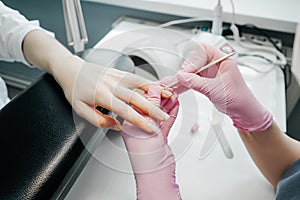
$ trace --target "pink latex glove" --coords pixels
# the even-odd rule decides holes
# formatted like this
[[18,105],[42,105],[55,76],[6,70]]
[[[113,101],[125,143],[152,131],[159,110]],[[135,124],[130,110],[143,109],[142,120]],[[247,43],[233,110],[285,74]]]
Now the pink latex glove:
[[157,121],[152,120],[160,127],[161,132],[150,134],[126,121],[123,124],[121,133],[125,143],[135,177],[136,182],[137,198],[139,200],[176,200],[181,199],[178,185],[176,184],[175,169],[176,167],[175,158],[170,148],[167,143],[167,138],[170,130],[176,118],[179,108],[179,104],[176,93],[168,99],[161,99],[161,89],[159,85],[151,85],[146,96],[147,99],[154,105],[161,107],[162,110],[169,114],[170,118],[161,124]]
[[223,52],[209,45],[203,44],[204,45],[198,49],[204,48],[205,52],[204,54],[202,50],[197,51],[200,54],[194,55],[198,58],[193,61],[184,63],[181,70],[177,73],[176,77],[178,80],[180,85],[193,89],[207,96],[216,107],[220,111],[230,116],[234,123],[235,127],[241,130],[250,132],[257,131],[265,131],[272,123],[272,116],[257,100],[244,81],[235,61],[231,59],[227,59],[205,70],[199,74],[187,73],[188,72],[193,72],[210,62],[219,58],[225,55]]
[[[196,71],[199,67],[199,66],[203,66],[207,61],[207,58],[205,50],[202,46],[203,45],[199,45],[198,44],[197,49],[190,51],[186,57],[184,62],[181,67],[180,71],[188,72],[192,72]],[[174,86],[170,89],[178,94],[180,94],[188,90],[190,88],[185,87],[183,84],[179,83]],[[176,76],[172,75],[174,76],[169,76],[165,77],[160,81],[161,83],[161,85],[165,86],[176,81],[178,81],[177,80]]]

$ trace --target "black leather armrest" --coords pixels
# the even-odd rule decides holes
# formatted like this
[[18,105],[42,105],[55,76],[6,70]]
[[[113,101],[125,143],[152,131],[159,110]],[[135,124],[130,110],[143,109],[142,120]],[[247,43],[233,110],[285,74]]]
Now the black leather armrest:
[[[0,152],[1,156],[0,173],[0,199],[41,199],[45,200],[50,198],[64,177],[84,148],[84,147],[78,136],[72,114],[72,110],[70,105],[65,98],[62,90],[51,75],[45,74],[36,82],[2,109],[0,113]],[[97,129],[88,123],[83,121],[80,130],[87,134],[92,134]]]
[[[1,157],[0,172],[0,199],[7,200],[39,199],[43,200],[50,199],[57,189],[66,175],[85,148],[81,140],[82,138],[85,144],[98,129],[77,115],[75,124],[71,106],[66,100],[62,90],[53,77],[49,74],[45,74],[19,96],[14,99],[0,111],[0,153]],[[111,67],[130,72],[134,72],[134,64],[129,57],[115,51],[104,49],[96,50],[92,49],[84,52],[83,56],[87,61],[99,64],[104,66]],[[101,112],[107,114],[106,110],[99,108]],[[84,134],[83,138],[78,136]]]

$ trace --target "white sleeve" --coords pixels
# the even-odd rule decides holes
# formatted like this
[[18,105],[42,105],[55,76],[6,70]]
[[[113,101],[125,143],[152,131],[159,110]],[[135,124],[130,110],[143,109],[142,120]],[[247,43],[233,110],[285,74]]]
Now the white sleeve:
[[22,43],[24,38],[30,31],[37,30],[44,30],[54,38],[54,34],[47,31],[43,29],[39,26],[39,21],[35,20],[33,21],[29,21],[22,15],[17,11],[7,7],[0,0],[0,60],[8,61],[13,62],[13,61],[22,62],[27,65],[30,66],[27,62],[23,54],[22,47]]
[[8,93],[6,85],[3,79],[0,76],[0,111],[1,109],[1,108],[5,106],[10,100],[8,97]]

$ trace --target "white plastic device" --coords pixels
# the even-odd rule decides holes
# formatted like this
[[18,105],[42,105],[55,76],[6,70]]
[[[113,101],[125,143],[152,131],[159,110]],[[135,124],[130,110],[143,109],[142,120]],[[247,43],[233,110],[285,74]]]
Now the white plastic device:
[[222,12],[223,8],[222,10],[221,0],[218,0],[218,2],[214,9],[214,16],[212,26],[212,30],[210,31],[214,34],[221,35],[222,33]]
[[65,23],[67,36],[68,44],[69,46],[73,46],[75,54],[84,51],[84,46],[88,41],[88,39],[85,24],[81,7],[80,0],[62,0]]

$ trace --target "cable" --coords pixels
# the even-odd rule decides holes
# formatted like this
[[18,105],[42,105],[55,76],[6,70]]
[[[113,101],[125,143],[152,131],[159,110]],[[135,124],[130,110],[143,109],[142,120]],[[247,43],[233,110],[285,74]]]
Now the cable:
[[255,54],[241,53],[239,53],[238,56],[241,57],[253,57],[260,58],[266,61],[271,64],[273,63],[273,61],[261,55]]
[[274,47],[275,48],[279,51],[282,52],[282,49],[280,49],[274,40],[264,31],[260,28],[259,28],[256,26],[252,24],[244,24],[246,25],[242,25],[242,27],[251,28],[256,31],[261,35],[262,35],[267,38],[267,39]]
[[232,9],[232,23],[236,24],[234,23],[236,23],[236,19],[235,8],[233,0],[230,0],[231,5]]
[[209,21],[213,19],[210,17],[196,17],[194,18],[182,19],[170,21],[159,25],[158,27],[164,28],[178,24],[182,24],[187,23],[199,21]]
[[236,60],[239,66],[244,67],[250,68],[251,69],[259,73],[267,73],[273,70],[273,66],[272,65],[269,69],[262,71],[264,70],[260,70],[244,62],[239,60],[239,58],[245,57],[249,57],[260,58],[266,61],[270,64],[272,64],[272,60],[269,59],[261,55],[257,54],[240,53],[238,53],[238,58]]
[[[236,21],[235,8],[233,0],[230,0],[231,5],[232,9],[232,20],[230,28],[233,34],[234,41],[239,45],[242,47],[250,50],[267,52],[276,55],[279,60],[273,61],[271,62],[275,65],[280,66],[285,66],[287,63],[286,57],[282,54],[276,45],[272,40],[271,38],[267,36],[268,40],[274,45],[275,49],[274,48],[266,47],[255,45],[251,45],[243,43],[242,42],[240,37],[238,28],[235,23]],[[206,18],[200,17],[194,17],[196,18],[181,19],[167,22],[160,25],[158,26],[164,28],[170,26],[178,24],[182,24],[187,23],[199,21],[205,21],[209,20],[213,21],[214,19],[215,18],[207,17]],[[218,5],[220,5],[220,0],[218,0]]]
[[237,27],[233,22],[230,27],[230,28],[233,33],[234,41],[239,45],[244,48],[251,50],[258,51],[268,52],[273,54],[277,56],[279,60],[273,61],[273,63],[274,65],[283,66],[287,64],[287,61],[285,57],[281,52],[276,49],[268,47],[259,46],[255,45],[249,45],[241,42],[241,39],[239,35],[239,31]]
[[233,0],[230,0],[232,8],[232,22],[230,28],[233,33],[234,41],[239,45],[244,48],[251,50],[257,51],[261,51],[268,52],[274,54],[278,57],[279,61],[273,61],[273,64],[276,65],[281,66],[285,66],[287,63],[287,61],[285,57],[281,52],[276,49],[275,49],[268,47],[249,45],[241,42],[241,38],[240,37],[238,28],[235,23],[235,9]]
[[292,81],[292,75],[291,66],[290,64],[286,64],[283,68],[281,68],[284,74],[285,82],[286,87],[284,88],[288,89],[291,85]]
[[222,8],[220,0],[218,0],[218,3],[215,8],[214,17],[197,17],[185,19],[180,19],[167,22],[159,25],[158,27],[164,28],[175,25],[180,24],[188,23],[192,22],[203,21],[213,21],[212,26],[212,33],[214,33],[220,35],[221,35],[222,31]]
[[[273,46],[275,48],[280,52],[282,53],[282,50],[270,36],[263,30],[252,24],[246,24],[241,27],[251,28],[256,31],[261,35],[262,35],[267,38],[267,39]],[[287,90],[290,86],[292,82],[292,77],[291,66],[287,61],[287,64],[281,67],[281,69],[284,75],[285,85],[285,89]]]

